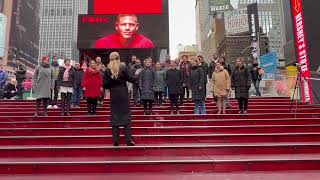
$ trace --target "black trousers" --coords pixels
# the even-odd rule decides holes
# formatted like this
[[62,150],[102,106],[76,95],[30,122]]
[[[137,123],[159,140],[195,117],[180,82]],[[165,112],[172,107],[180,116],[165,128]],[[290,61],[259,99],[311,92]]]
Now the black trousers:
[[244,110],[244,111],[248,110],[248,99],[246,98],[238,98],[237,101],[238,99],[239,110]]
[[98,97],[95,98],[87,97],[87,105],[88,113],[90,113],[95,114],[96,112],[96,110],[98,102]]
[[70,109],[71,101],[72,93],[61,93],[61,105],[62,113],[66,113],[65,112],[69,113]]
[[[116,143],[120,143],[120,126],[112,126],[113,142]],[[127,143],[131,141],[132,140],[131,129],[131,124],[126,124],[128,125],[124,125],[125,139]]]
[[48,100],[50,99],[47,98],[40,98],[42,99],[37,99],[36,102],[36,113],[39,113],[40,109],[41,101],[43,101],[43,109],[44,113],[47,113]]
[[180,105],[183,105],[183,103],[185,99],[189,100],[189,98],[190,92],[188,87],[183,87],[183,91],[180,95]]
[[160,106],[161,106],[163,101],[163,92],[157,91],[155,92],[155,96],[156,104]]
[[17,80],[17,95],[18,99],[23,99],[24,89],[23,85],[22,84],[24,80]]
[[151,100],[145,100],[143,101],[144,107],[144,112],[147,114],[151,114],[152,112],[153,101]]
[[57,81],[55,81],[55,84],[54,89],[51,89],[51,92],[50,105],[57,105],[58,95],[59,91],[59,87]]
[[171,107],[171,111],[173,111],[175,106],[177,112],[178,110],[179,112],[179,103],[178,102],[179,98],[179,94],[169,94],[169,96]]

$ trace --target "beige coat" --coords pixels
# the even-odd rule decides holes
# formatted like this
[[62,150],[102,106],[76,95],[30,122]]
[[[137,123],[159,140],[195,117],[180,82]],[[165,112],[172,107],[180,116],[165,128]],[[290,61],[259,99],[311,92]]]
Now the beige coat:
[[219,70],[216,68],[212,75],[211,84],[212,82],[212,89],[216,97],[223,97],[228,95],[228,92],[230,88],[230,85],[231,81],[230,76],[227,70],[225,70],[222,66],[220,70]]

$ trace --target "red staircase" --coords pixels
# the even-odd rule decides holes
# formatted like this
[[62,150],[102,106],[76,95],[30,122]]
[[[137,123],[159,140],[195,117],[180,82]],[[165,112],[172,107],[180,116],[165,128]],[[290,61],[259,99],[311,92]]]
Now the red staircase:
[[237,115],[237,105],[235,100],[231,100],[232,107],[227,115],[216,115],[217,111],[209,99],[206,104],[208,115],[193,115],[193,103],[186,103],[182,108],[182,115],[170,115],[168,103],[165,103],[163,107],[155,107],[155,115],[144,117],[142,107],[132,107],[133,130],[134,140],[138,146],[132,147],[123,146],[113,148],[112,143],[111,129],[109,125],[109,112],[108,101],[105,101],[105,108],[99,108],[98,116],[88,116],[85,109],[85,102],[82,102],[82,107],[71,110],[72,117],[61,117],[59,110],[49,110],[49,117],[42,117],[34,118],[34,101],[0,101],[0,179],[24,180],[51,179],[104,179],[108,178],[119,179],[127,178],[132,179],[226,179],[234,180],[255,179],[320,179],[320,147],[320,107],[311,105],[295,104],[290,114],[290,98],[258,98],[250,99],[248,115]]

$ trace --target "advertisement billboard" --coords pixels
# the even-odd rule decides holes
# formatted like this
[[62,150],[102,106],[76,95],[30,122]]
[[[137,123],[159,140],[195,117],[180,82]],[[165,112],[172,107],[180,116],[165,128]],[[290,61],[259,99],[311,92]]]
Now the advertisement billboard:
[[300,70],[300,81],[301,87],[302,101],[305,102],[312,104],[312,91],[310,81],[310,69],[308,51],[308,46],[306,37],[305,24],[304,15],[302,7],[302,0],[292,0],[292,9],[293,21],[293,25],[295,40],[297,59],[297,63],[298,61],[299,65],[298,69]]
[[249,32],[251,37],[251,41],[252,53],[251,51],[252,56],[254,59],[258,59],[260,55],[260,44],[259,39],[260,41],[259,25],[258,8],[257,3],[253,3],[255,4],[249,4],[247,7],[248,20],[249,28]]
[[168,16],[160,14],[146,14],[142,15],[128,14],[121,14],[117,15],[79,15],[78,22],[78,49],[149,49],[160,48],[167,49],[169,46],[169,31]]
[[6,29],[7,19],[5,15],[1,13],[0,14],[0,58],[4,58],[5,47]]
[[125,14],[160,14],[167,13],[168,9],[168,0],[88,0],[88,14],[120,14],[118,13]]
[[230,0],[209,0],[209,10],[210,14],[213,14],[217,12],[221,12],[226,11],[234,9],[233,8],[230,2]]
[[266,80],[275,80],[277,73],[277,57],[275,52],[271,52],[271,53],[266,54],[260,57],[260,64],[262,68],[263,68],[265,73],[263,79]]
[[249,31],[248,18],[247,9],[235,9],[237,10],[229,11],[224,13],[225,27],[226,34],[235,34],[239,33],[248,32]]

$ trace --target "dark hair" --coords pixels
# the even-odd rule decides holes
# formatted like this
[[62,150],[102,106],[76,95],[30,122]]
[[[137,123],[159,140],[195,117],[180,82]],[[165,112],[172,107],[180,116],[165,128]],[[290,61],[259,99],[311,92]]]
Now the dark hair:
[[199,55],[197,57],[202,59],[203,61],[203,56]]
[[188,57],[188,55],[182,55],[182,58],[186,57],[187,59]]
[[67,61],[71,62],[71,60],[70,59],[66,59],[65,58],[64,63]]

